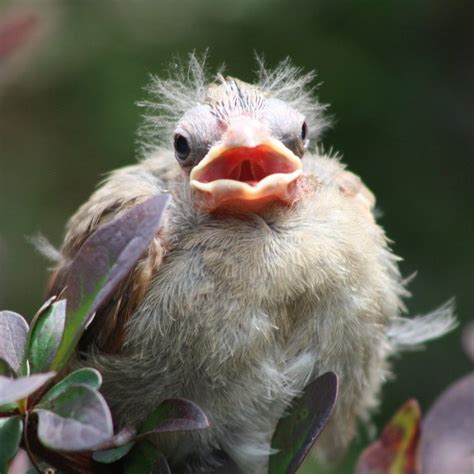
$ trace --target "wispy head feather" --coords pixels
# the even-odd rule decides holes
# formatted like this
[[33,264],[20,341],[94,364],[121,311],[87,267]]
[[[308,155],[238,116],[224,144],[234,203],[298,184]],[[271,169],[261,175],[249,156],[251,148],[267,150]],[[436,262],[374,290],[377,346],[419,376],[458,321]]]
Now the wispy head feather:
[[[144,123],[139,131],[138,140],[142,153],[147,155],[157,147],[170,145],[174,128],[185,112],[198,105],[208,103],[212,90],[223,84],[229,91],[238,87],[239,81],[222,75],[223,66],[214,74],[208,73],[207,62],[207,52],[200,56],[190,53],[186,62],[176,58],[168,69],[167,77],[152,76],[150,84],[146,89],[151,99],[138,103],[145,108]],[[274,69],[267,68],[262,57],[257,56],[258,69],[254,85],[261,95],[282,100],[304,115],[309,125],[310,136],[315,144],[322,130],[328,125],[328,121],[322,116],[326,107],[318,102],[315,95],[316,85],[314,86],[315,72],[304,73],[301,68],[295,67],[288,58],[279,63]]]
[[256,57],[259,66],[258,73],[258,87],[267,95],[284,101],[299,112],[304,115],[309,125],[309,130],[312,137],[317,139],[323,130],[329,125],[329,121],[322,116],[327,107],[319,103],[316,98],[316,90],[319,85],[314,83],[316,76],[315,71],[304,72],[302,68],[297,67],[292,64],[290,58],[287,58],[282,61],[273,69],[268,69],[262,56]]

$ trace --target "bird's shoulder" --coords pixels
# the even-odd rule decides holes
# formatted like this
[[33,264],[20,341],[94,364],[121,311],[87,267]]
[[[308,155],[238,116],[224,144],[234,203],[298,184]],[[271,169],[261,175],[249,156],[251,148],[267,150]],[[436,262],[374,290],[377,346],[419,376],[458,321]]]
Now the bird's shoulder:
[[[133,207],[159,194],[166,192],[169,182],[176,171],[172,154],[164,150],[159,150],[149,158],[137,164],[125,167],[112,172],[107,176],[91,196],[70,219],[66,226],[66,233],[61,250],[61,257],[51,275],[48,287],[48,295],[58,295],[64,288],[70,271],[71,263],[85,241],[101,226],[119,217]],[[166,231],[162,229],[152,242],[144,256],[140,259],[106,305],[100,309],[91,326],[83,337],[82,346],[93,343],[101,350],[107,352],[115,352],[120,349],[126,324],[144,295],[154,273],[160,266],[165,251],[163,235]]]
[[337,155],[313,153],[305,156],[303,167],[305,173],[314,176],[323,188],[335,188],[356,207],[359,212],[366,217],[372,220],[376,202],[375,196],[358,175],[347,169]]

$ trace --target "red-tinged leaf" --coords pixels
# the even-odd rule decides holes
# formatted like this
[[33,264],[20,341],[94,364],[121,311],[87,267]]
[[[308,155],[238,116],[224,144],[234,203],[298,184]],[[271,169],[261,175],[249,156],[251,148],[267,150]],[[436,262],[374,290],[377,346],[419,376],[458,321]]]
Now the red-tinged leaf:
[[162,402],[147,418],[141,427],[137,438],[141,438],[154,433],[201,430],[209,427],[209,421],[206,415],[199,406],[190,401],[182,399],[169,399]]
[[306,387],[301,397],[295,400],[287,415],[279,420],[272,441],[272,448],[277,449],[277,453],[271,456],[269,462],[269,474],[290,474],[295,473],[323,430],[329,419],[336,403],[338,388],[338,382],[336,374],[327,372],[316,379]]
[[460,474],[474,473],[474,372],[453,384],[445,390],[435,402],[428,412],[422,423],[422,433],[420,445],[421,465],[423,474],[455,473]]
[[22,316],[12,311],[0,311],[0,358],[7,362],[13,371],[18,372],[22,363],[25,351],[28,331],[28,324]]
[[85,385],[72,385],[62,392],[55,398],[39,405],[34,411],[38,416],[38,437],[42,444],[48,448],[56,450],[73,451],[91,450],[97,448],[113,436],[113,429],[112,418],[108,406],[100,393]]
[[37,374],[27,377],[22,377],[15,379],[7,378],[9,377],[0,376],[0,405],[4,405],[10,403],[26,398],[41,387],[55,375],[54,371],[49,373],[41,374]]
[[147,249],[160,227],[163,215],[170,198],[166,193],[152,198],[143,203],[136,206],[117,219],[101,227],[86,240],[71,264],[64,297],[67,301],[67,313],[65,330],[57,353],[51,366],[57,371],[64,367],[75,348],[83,332],[98,309],[108,301],[114,291],[128,274]]
[[362,453],[358,461],[356,469],[356,474],[420,474],[420,468],[419,459],[420,411],[419,406],[416,400],[408,400],[396,413],[384,429],[379,439],[367,447]]
[[27,356],[32,374],[49,370],[53,359],[57,351],[63,334],[65,321],[66,309],[66,300],[55,301],[54,303],[52,297],[38,312],[31,323],[28,339],[27,348]]
[[19,447],[21,436],[23,429],[23,423],[20,415],[7,418],[0,418],[0,473],[6,473],[7,471],[9,461],[14,457]]
[[25,12],[0,23],[0,61],[5,59],[25,43],[31,38],[38,25],[39,21],[38,15],[32,12]]

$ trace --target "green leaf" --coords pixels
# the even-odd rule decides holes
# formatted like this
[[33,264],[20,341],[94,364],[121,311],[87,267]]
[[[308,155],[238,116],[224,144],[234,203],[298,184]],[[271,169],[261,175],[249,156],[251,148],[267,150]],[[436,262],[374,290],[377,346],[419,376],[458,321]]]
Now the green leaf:
[[68,303],[65,330],[59,347],[51,367],[58,371],[64,367],[75,349],[82,334],[92,319],[97,310],[109,300],[114,291],[132,269],[136,263],[142,256],[159,229],[164,211],[170,199],[169,195],[163,194],[152,198],[136,206],[120,217],[101,227],[86,240],[71,264],[66,284],[65,297]]
[[9,461],[14,457],[19,447],[23,428],[23,423],[20,415],[7,418],[0,418],[0,473],[7,473]]
[[125,463],[124,474],[148,473],[155,474],[171,474],[171,471],[164,455],[157,450],[156,446],[147,441],[142,441],[135,446],[127,457]]
[[416,400],[408,400],[396,413],[390,421],[385,427],[379,439],[374,442],[365,449],[360,456],[356,468],[356,474],[421,474],[419,462],[418,449],[420,430],[420,410]]
[[8,404],[4,404],[0,405],[0,413],[7,413],[15,411],[18,407],[18,404],[16,403],[6,403]]
[[102,380],[101,374],[96,369],[90,368],[81,368],[71,373],[51,388],[42,398],[37,407],[45,406],[50,401],[58,396],[72,385],[85,385],[94,390],[98,390],[101,386]]
[[49,370],[53,359],[57,351],[63,334],[66,310],[66,300],[61,300],[53,303],[51,298],[40,310],[32,321],[28,339],[27,357],[29,361],[31,372],[36,373]]
[[0,311],[0,358],[4,360],[16,373],[20,369],[24,356],[28,331],[28,324],[22,316],[16,313],[9,311]]
[[85,385],[70,385],[55,398],[41,404],[41,408],[37,408],[33,411],[38,415],[38,438],[44,446],[54,450],[79,451],[96,449],[113,436],[113,429],[112,418],[108,406],[100,393]]
[[6,361],[0,358],[0,375],[8,376],[12,376],[14,375],[14,371]]
[[14,402],[26,398],[41,387],[52,378],[56,374],[53,372],[42,374],[37,374],[27,377],[20,377],[16,379],[0,376],[0,405]]
[[132,441],[116,448],[100,451],[95,451],[92,455],[93,459],[96,461],[107,464],[115,462],[120,459],[128,453],[136,443]]
[[182,399],[167,399],[162,402],[147,418],[140,428],[139,432],[141,437],[145,436],[152,433],[157,433],[183,431],[191,431],[204,429],[209,427],[209,422],[207,417],[200,407],[190,401]]
[[336,401],[338,388],[337,376],[331,372],[327,372],[316,379],[304,389],[302,396],[296,399],[288,414],[279,420],[272,441],[272,447],[279,452],[269,457],[269,474],[290,474],[295,473],[316,441],[331,416]]

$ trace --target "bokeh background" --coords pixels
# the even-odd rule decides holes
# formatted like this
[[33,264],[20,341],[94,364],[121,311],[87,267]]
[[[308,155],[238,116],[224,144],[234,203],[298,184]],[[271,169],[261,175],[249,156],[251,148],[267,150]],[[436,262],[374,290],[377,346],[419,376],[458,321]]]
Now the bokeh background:
[[[136,160],[136,131],[143,118],[135,103],[143,98],[150,73],[163,74],[174,55],[210,49],[210,67],[226,63],[226,72],[250,81],[256,68],[253,51],[263,53],[270,65],[288,56],[306,70],[317,69],[320,101],[329,104],[335,125],[323,136],[324,147],[341,151],[349,168],[360,175],[377,196],[382,215],[380,221],[393,241],[396,252],[404,258],[401,267],[405,276],[418,272],[410,286],[413,296],[407,303],[412,314],[429,311],[454,296],[461,327],[473,318],[473,150],[474,75],[473,48],[474,4],[471,0],[217,0],[44,1],[21,2],[17,0],[0,2],[0,309],[11,309],[30,317],[41,302],[49,264],[34,251],[27,238],[40,231],[59,245],[66,220],[89,195],[103,173]],[[460,329],[422,351],[408,353],[394,363],[396,378],[385,385],[383,405],[374,418],[379,429],[406,399],[416,397],[425,411],[445,386],[469,370],[469,363],[460,348]],[[367,438],[363,431],[345,462],[335,472],[352,473],[354,460]],[[323,472],[310,461],[304,472]]]

